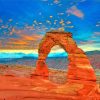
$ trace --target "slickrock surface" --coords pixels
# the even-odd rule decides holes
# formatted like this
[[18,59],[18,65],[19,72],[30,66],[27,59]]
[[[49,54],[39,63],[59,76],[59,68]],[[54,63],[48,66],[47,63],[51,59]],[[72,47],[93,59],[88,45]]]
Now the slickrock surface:
[[100,90],[99,86],[100,84],[97,84],[97,86],[94,82],[88,81],[84,81],[84,84],[83,81],[75,80],[67,80],[66,77],[66,72],[64,71],[60,71],[54,70],[49,69],[49,77],[33,76],[31,78],[31,74],[34,70],[33,68],[29,67],[27,67],[27,68],[23,66],[24,67],[13,66],[3,67],[3,64],[1,68],[0,66],[0,74],[1,72],[0,79],[0,100],[81,100],[100,100]]

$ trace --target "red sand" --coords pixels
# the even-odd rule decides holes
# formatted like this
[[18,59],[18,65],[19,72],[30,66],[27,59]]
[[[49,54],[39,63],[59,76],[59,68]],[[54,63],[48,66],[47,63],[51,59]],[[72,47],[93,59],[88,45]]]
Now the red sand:
[[[95,82],[85,82],[77,80],[70,80],[68,83],[65,78],[66,73],[64,72],[58,71],[50,71],[50,75],[49,79],[44,78],[39,76],[36,76],[30,77],[30,73],[34,70],[30,68],[13,68],[9,67],[7,68],[3,67],[0,69],[0,73],[2,73],[2,75],[0,77],[0,100],[80,100],[78,99],[85,100],[100,100],[100,89],[96,87],[98,86],[93,83]],[[59,72],[59,76],[58,74]],[[92,90],[91,88],[92,86]],[[56,76],[53,76],[54,75]]]

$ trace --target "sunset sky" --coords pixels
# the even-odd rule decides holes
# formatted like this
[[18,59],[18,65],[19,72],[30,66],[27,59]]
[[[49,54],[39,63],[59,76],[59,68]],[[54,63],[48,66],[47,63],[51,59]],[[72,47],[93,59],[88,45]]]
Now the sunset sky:
[[[60,28],[64,29],[65,31],[69,31],[73,33],[73,37],[74,39],[77,43],[80,48],[81,48],[85,51],[100,50],[100,0],[0,0],[0,52],[15,52],[19,51],[20,52],[24,52],[29,53],[33,51],[36,53],[38,48],[38,44],[39,44],[42,38],[45,34],[48,31],[53,30],[51,29],[56,30]],[[57,46],[53,48],[52,52],[54,52],[59,51],[57,52],[62,52],[64,51],[58,47],[60,46]]]

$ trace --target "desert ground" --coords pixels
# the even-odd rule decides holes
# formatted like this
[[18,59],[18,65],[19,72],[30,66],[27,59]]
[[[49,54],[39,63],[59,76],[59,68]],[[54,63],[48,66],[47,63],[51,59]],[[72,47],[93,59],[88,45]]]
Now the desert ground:
[[[47,77],[35,76],[31,74],[34,72],[34,68],[28,66],[26,67],[18,65],[9,65],[11,66],[5,65],[0,65],[0,100],[80,100],[78,99],[85,100],[100,100],[100,77],[98,74],[97,77],[97,83],[95,89],[89,93],[88,95],[84,95],[80,93],[79,95],[78,90],[82,88],[82,84],[77,83],[79,82],[73,83],[74,82],[67,83],[67,81],[66,76],[67,72],[63,70],[64,71],[52,69],[49,69],[49,75],[48,79]],[[100,71],[96,69],[96,73],[100,73]],[[86,86],[87,90],[88,90],[89,86]],[[94,95],[91,95],[91,92],[93,92]],[[82,92],[86,92],[84,93],[88,92],[86,90]]]

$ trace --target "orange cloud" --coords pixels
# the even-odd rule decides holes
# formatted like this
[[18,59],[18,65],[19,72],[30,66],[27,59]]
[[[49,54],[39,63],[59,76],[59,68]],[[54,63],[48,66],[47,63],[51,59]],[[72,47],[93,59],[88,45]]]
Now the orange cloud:
[[[5,40],[1,40],[0,45],[0,49],[37,49],[40,41],[42,39],[43,35],[39,34],[36,33],[39,31],[40,31],[40,32],[46,29],[45,28],[43,25],[43,28],[39,29],[41,28],[37,27],[34,32],[34,27],[33,26],[29,26],[27,25],[23,28],[25,29],[18,29],[15,27],[11,28],[13,27],[8,27],[9,32],[10,30],[9,35],[10,35],[12,36],[7,39],[8,40],[3,39]],[[4,26],[2,26],[2,28],[7,28]],[[16,34],[16,37],[12,38],[11,37],[15,36]]]
[[0,41],[0,47],[2,47],[2,41]]
[[42,38],[42,35],[34,34],[30,35],[24,34],[20,34],[20,36],[23,40],[30,41],[34,41]]
[[12,39],[14,38],[10,39],[9,40],[7,43],[7,44],[16,45],[25,45],[29,44],[25,41],[18,39]]
[[3,41],[4,46],[3,47],[3,48],[12,49],[37,49],[40,41],[42,39],[43,35],[38,34],[34,33],[36,34],[32,33],[34,34],[30,33],[32,34],[29,33],[29,35],[25,29],[23,30],[17,30],[14,28],[13,28],[10,34],[13,35],[11,34],[15,34],[19,37],[17,38],[10,38],[6,41]]
[[83,18],[84,16],[83,12],[76,7],[77,6],[73,6],[67,10],[67,13],[74,15],[80,18]]

